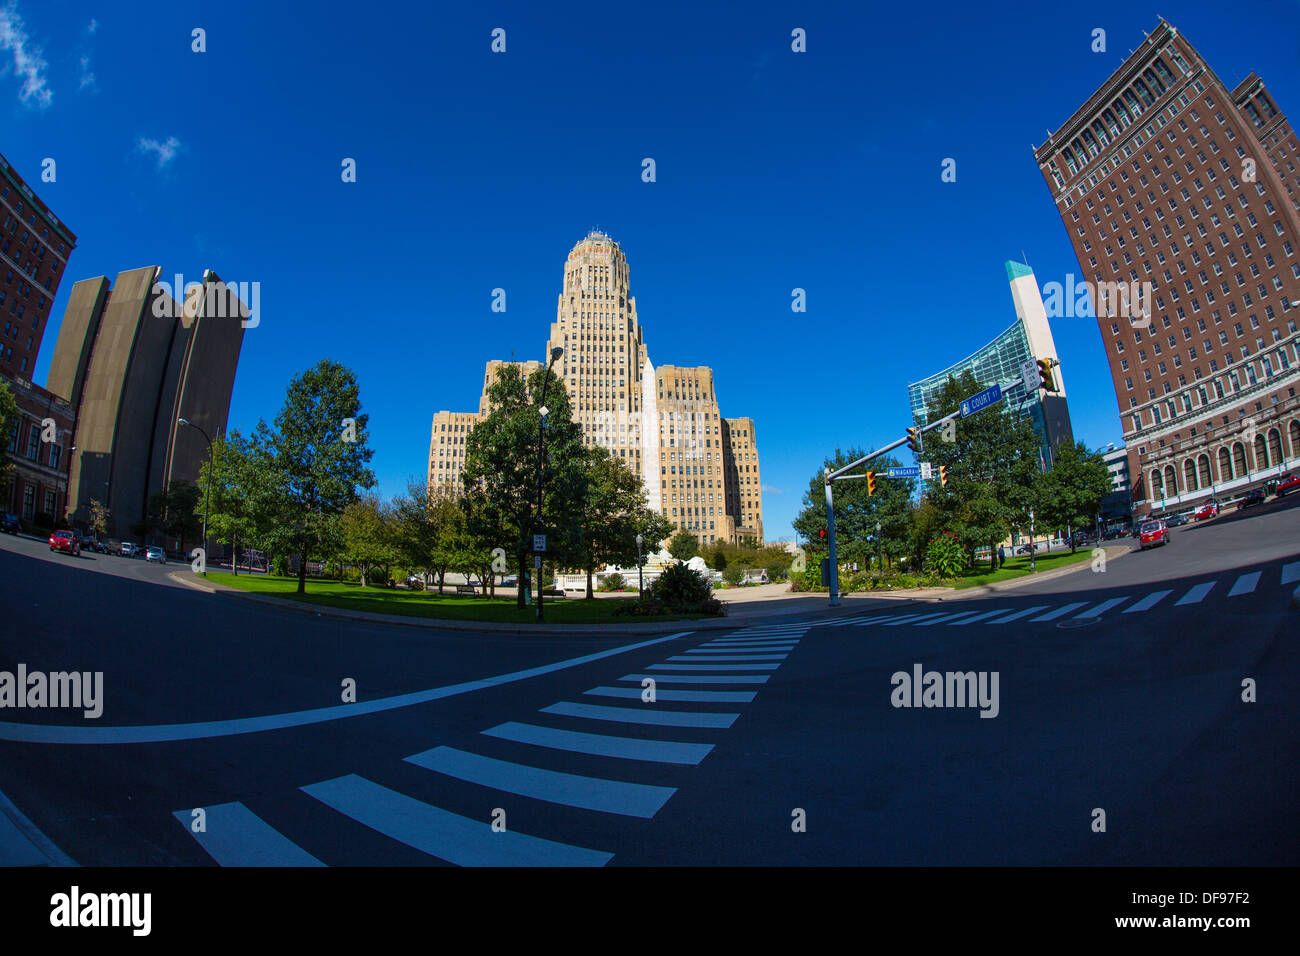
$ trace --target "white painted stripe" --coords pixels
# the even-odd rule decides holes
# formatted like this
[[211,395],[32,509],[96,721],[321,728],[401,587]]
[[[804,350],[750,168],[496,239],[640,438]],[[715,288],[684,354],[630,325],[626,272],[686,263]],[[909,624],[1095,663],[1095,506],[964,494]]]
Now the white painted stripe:
[[230,736],[314,724],[402,708],[527,679],[688,636],[692,631],[685,631],[533,668],[437,688],[372,700],[274,715],[178,724],[111,726],[97,727],[0,722],[0,740],[68,744],[113,744],[146,743]]
[[675,788],[637,784],[553,771],[495,759],[443,746],[404,758],[408,762],[459,779],[505,792],[563,805],[650,819],[675,792]]
[[1197,585],[1191,589],[1180,599],[1174,605],[1179,606],[1200,603],[1214,586],[1216,582],[1211,581]]
[[736,654],[709,656],[690,656],[682,654],[669,657],[668,661],[687,662],[724,662],[775,661],[783,660],[789,655],[785,654]]
[[1236,581],[1228,594],[1228,597],[1252,593],[1256,588],[1261,576],[1261,572],[1252,572],[1241,575]]
[[747,671],[774,670],[778,668],[779,664],[773,663],[734,664],[727,663],[662,663],[647,666],[646,670],[695,671]]
[[799,642],[800,637],[787,637],[783,638],[738,638],[718,639],[706,642],[711,645],[729,646],[750,645],[790,644]]
[[683,712],[657,709],[656,705],[646,704],[636,707],[619,707],[567,702],[560,702],[540,709],[544,713],[594,720],[664,726],[721,729],[729,728],[740,715],[733,713]]
[[925,614],[919,615],[911,621],[906,622],[902,621],[895,623],[907,623],[918,624],[923,622],[928,619],[935,619],[948,616],[951,612],[932,612]]
[[1022,618],[1034,613],[1044,610],[1049,606],[1045,605],[1029,607],[1002,617],[994,619],[988,623],[997,624],[1008,623]]
[[1128,596],[1124,596],[1104,601],[1075,615],[1075,618],[1089,618],[1099,616],[1108,610],[1123,603],[1129,599]]
[[861,622],[865,624],[884,624],[899,625],[921,619],[928,616],[932,616],[934,612],[924,612],[922,613],[913,613],[889,617],[882,620],[872,620]]
[[688,649],[683,654],[692,655],[717,655],[724,654],[738,656],[761,656],[767,654],[788,654],[796,645],[779,645],[772,647],[752,647],[743,646],[722,648],[716,647],[704,647]]
[[1145,611],[1159,603],[1164,598],[1173,592],[1167,589],[1154,591],[1135,604],[1124,610],[1125,614]]
[[696,684],[765,684],[769,679],[769,675],[714,675],[668,674],[655,675],[643,674],[628,674],[618,679],[640,683],[648,678],[655,680],[657,684],[683,684],[687,683]]
[[930,626],[945,622],[951,622],[958,618],[962,618],[975,613],[969,609],[960,612],[944,614],[939,617],[915,622],[914,626]]
[[[754,691],[673,690],[655,687],[656,700],[671,701],[702,702],[748,703],[753,701],[756,695]],[[634,699],[641,699],[644,690],[638,687],[630,688],[600,686],[584,692],[588,695]]]
[[175,811],[173,815],[187,831],[218,864],[224,867],[242,866],[255,867],[317,867],[326,865],[283,836],[239,801],[204,807],[205,827],[204,832],[193,832],[193,809]]
[[961,621],[949,621],[947,626],[959,626],[968,624],[995,616],[1006,612],[1006,608],[999,608],[999,609],[980,613]]
[[304,792],[365,826],[415,849],[451,863],[463,866],[602,866],[612,858],[612,854],[547,840],[510,830],[494,832],[490,824],[451,813],[355,775],[347,775],[302,787]]
[[720,645],[711,643],[702,645],[698,648],[688,650],[687,653],[727,651],[737,651],[790,650],[797,646],[797,642],[782,642],[773,644],[732,644]]
[[1282,569],[1281,582],[1284,585],[1292,583],[1300,579],[1300,562],[1293,562],[1284,565]]
[[1084,606],[1088,602],[1072,602],[1031,619],[1031,622],[1036,622],[1051,621],[1061,617],[1068,613]]
[[711,750],[714,745],[657,740],[649,740],[563,730],[511,721],[486,730],[483,734],[517,742],[572,752],[664,763],[698,765]]

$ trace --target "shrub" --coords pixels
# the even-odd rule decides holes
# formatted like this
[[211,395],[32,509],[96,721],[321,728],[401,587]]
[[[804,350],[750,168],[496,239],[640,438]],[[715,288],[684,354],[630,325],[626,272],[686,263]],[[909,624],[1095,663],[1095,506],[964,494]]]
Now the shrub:
[[670,565],[666,567],[649,589],[652,598],[676,613],[692,613],[704,603],[713,597],[711,582],[702,575],[690,569],[684,563]]
[[722,571],[723,581],[732,586],[737,586],[745,579],[746,573],[746,568],[740,564],[733,564],[724,567]]
[[925,569],[932,574],[941,578],[952,578],[957,576],[965,564],[965,556],[960,540],[957,535],[951,532],[942,532],[932,539],[927,547],[925,558]]
[[650,616],[666,614],[669,610],[652,598],[647,599],[634,601],[630,600],[622,601],[614,612],[614,616]]
[[284,576],[288,576],[290,572],[289,561],[287,555],[276,555],[272,562],[272,571],[275,575]]
[[421,591],[425,590],[425,584],[422,578],[416,577],[409,581],[409,588],[414,591]]
[[618,591],[623,589],[626,585],[626,581],[622,574],[614,573],[606,576],[601,586],[601,590],[608,591]]

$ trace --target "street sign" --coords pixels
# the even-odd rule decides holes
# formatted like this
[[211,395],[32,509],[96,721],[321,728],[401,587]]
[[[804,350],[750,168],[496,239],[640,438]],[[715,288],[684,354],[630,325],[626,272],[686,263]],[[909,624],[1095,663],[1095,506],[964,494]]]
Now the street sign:
[[919,466],[920,474],[920,478],[923,480],[931,480],[933,475],[932,464],[929,462],[921,462]]
[[997,383],[990,387],[963,401],[960,407],[961,417],[966,417],[1000,401],[1001,397],[1001,387]]
[[891,478],[913,478],[920,477],[921,473],[921,469],[916,466],[909,466],[905,467],[892,467],[887,470],[886,477]]
[[534,567],[540,570],[542,564],[542,560],[540,555],[534,555]]
[[1037,392],[1041,379],[1036,361],[1031,358],[1021,363],[1021,376],[1024,387],[1027,392]]
[[533,551],[536,552],[541,553],[546,551],[546,536],[543,534],[535,534],[533,537]]

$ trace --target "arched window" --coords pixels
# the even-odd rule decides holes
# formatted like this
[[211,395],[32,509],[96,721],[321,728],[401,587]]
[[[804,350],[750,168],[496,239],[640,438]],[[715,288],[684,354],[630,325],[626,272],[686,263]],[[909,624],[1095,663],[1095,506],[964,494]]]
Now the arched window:
[[1184,486],[1187,491],[1198,491],[1199,485],[1197,480],[1196,467],[1194,460],[1190,458],[1185,461],[1183,468],[1184,472]]
[[1211,465],[1209,456],[1205,454],[1201,454],[1198,458],[1198,467],[1200,482],[1201,486],[1211,485],[1213,481],[1211,470]]
[[1164,497],[1163,481],[1161,471],[1157,469],[1152,471],[1151,476],[1152,497]]
[[1267,437],[1267,447],[1270,459],[1275,464],[1280,463],[1283,459],[1280,430],[1273,428],[1269,430]]
[[1233,443],[1232,452],[1233,467],[1236,475],[1244,476],[1248,474],[1248,470],[1244,444],[1240,442]]
[[1300,420],[1294,419],[1290,421],[1288,430],[1292,457],[1300,456]]
[[1221,447],[1218,452],[1219,476],[1219,481],[1226,481],[1232,479],[1234,475],[1231,456],[1228,449]]
[[1270,463],[1268,451],[1264,436],[1260,435],[1256,435],[1253,448],[1256,470],[1269,467]]
[[1165,483],[1167,487],[1167,493],[1171,496],[1175,496],[1179,494],[1179,490],[1176,470],[1172,464],[1165,466]]

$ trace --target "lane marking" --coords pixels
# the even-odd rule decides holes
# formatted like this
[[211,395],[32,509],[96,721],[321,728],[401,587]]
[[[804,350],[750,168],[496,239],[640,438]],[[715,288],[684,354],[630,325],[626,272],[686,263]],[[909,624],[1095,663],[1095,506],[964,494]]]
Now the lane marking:
[[1124,596],[1104,601],[1092,608],[1086,609],[1073,617],[1077,618],[1094,617],[1099,616],[1108,610],[1128,600],[1128,596]]
[[1005,613],[1007,608],[1001,608],[996,610],[981,613],[964,620],[948,622],[947,626],[960,626]]
[[[752,691],[671,690],[656,687],[656,700],[695,702],[749,703],[755,699],[756,693]],[[642,688],[627,688],[601,686],[587,690],[584,694],[591,695],[632,699],[640,699],[643,692]]]
[[517,742],[572,752],[672,764],[698,765],[712,749],[714,745],[658,740],[651,740],[569,731],[511,721],[483,731],[483,734]]
[[238,801],[204,807],[206,832],[194,832],[191,828],[194,810],[178,810],[172,814],[215,862],[224,867],[318,867],[326,865],[285,837]]
[[1228,594],[1229,597],[1251,593],[1255,590],[1262,574],[1258,571],[1241,575],[1236,581]]
[[93,726],[43,725],[0,722],[0,740],[64,744],[124,744],[164,742],[229,736],[295,727],[389,711],[527,679],[688,636],[692,632],[686,631],[533,668],[437,688],[367,701],[272,715],[186,723],[118,726]]
[[665,726],[716,729],[728,729],[740,714],[728,713],[680,712],[653,709],[653,704],[640,707],[619,707],[567,702],[560,702],[540,709],[541,713],[603,721]]
[[678,655],[669,657],[668,661],[687,662],[742,662],[775,661],[783,660],[789,655],[785,654],[735,654],[708,656],[700,656]]
[[1216,582],[1212,581],[1197,585],[1191,589],[1179,600],[1174,605],[1179,606],[1200,603],[1214,586]]
[[968,609],[961,612],[951,613],[933,619],[920,621],[916,622],[914,626],[930,626],[945,622],[958,623],[964,623],[955,620],[977,613]]
[[776,663],[735,664],[731,663],[660,663],[647,666],[646,670],[691,671],[747,671],[776,670],[780,665]]
[[911,621],[900,621],[894,623],[906,623],[919,624],[928,619],[934,619],[949,616],[951,612],[933,612],[919,615]]
[[990,623],[997,624],[1008,623],[1027,616],[1034,613],[1045,610],[1049,606],[1045,605],[1035,606],[1015,612],[1006,616],[992,620]]
[[1283,585],[1290,584],[1300,579],[1300,562],[1294,562],[1283,565],[1281,581]]
[[553,771],[487,757],[445,746],[441,746],[404,758],[407,762],[459,779],[505,792],[563,805],[649,819],[676,793],[676,788],[637,784]]
[[348,817],[388,837],[422,852],[460,866],[602,866],[612,858],[612,854],[551,841],[510,830],[494,832],[491,825],[449,812],[355,775],[346,775],[300,788],[304,792]]
[[647,679],[653,679],[657,684],[681,684],[685,683],[704,684],[765,684],[769,679],[769,675],[723,675],[663,674],[659,675],[639,674],[623,675],[619,680],[640,683]]
[[1138,602],[1124,611],[1125,614],[1145,611],[1154,606],[1173,592],[1170,588],[1165,590],[1158,590],[1148,595]]
[[1063,616],[1068,613],[1084,606],[1088,602],[1071,602],[1063,606],[1031,619],[1031,622],[1040,622],[1051,621]]

